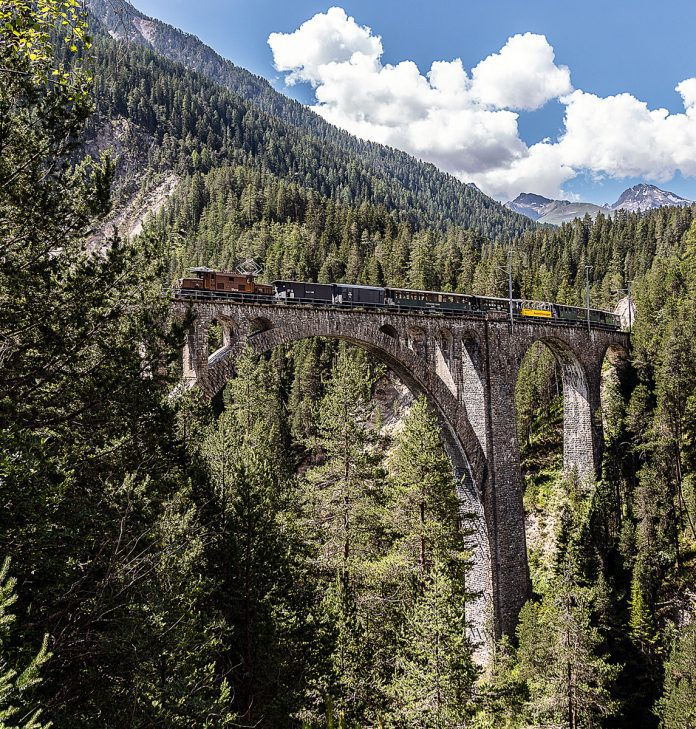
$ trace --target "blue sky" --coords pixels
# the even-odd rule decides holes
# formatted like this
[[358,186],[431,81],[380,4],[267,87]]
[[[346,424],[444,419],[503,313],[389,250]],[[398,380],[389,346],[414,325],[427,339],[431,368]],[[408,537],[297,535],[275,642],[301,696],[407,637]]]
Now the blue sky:
[[[669,139],[675,129],[693,139],[684,112],[686,99],[674,90],[679,82],[696,77],[696,55],[693,51],[693,30],[696,26],[696,3],[676,0],[663,7],[653,2],[600,2],[589,0],[580,4],[540,1],[531,2],[444,0],[380,0],[338,0],[334,3],[222,0],[135,0],[135,5],[144,12],[193,33],[232,61],[271,80],[277,89],[313,105],[317,87],[329,101],[323,106],[325,117],[355,132],[400,146],[467,178],[470,170],[476,183],[501,198],[521,184],[537,184],[550,190],[561,186],[564,193],[595,202],[613,202],[624,188],[645,179],[691,199],[696,199],[696,176],[683,176],[696,174],[695,165],[679,164],[679,152]],[[626,93],[652,110],[661,107],[680,118],[635,137],[635,148],[653,148],[655,135],[667,141],[659,158],[625,159],[630,150],[607,162],[604,156],[587,149],[588,139],[569,142],[561,160],[554,159],[565,171],[545,178],[523,173],[521,183],[505,177],[501,167],[483,169],[497,155],[521,154],[510,135],[499,141],[477,168],[467,164],[467,150],[461,139],[452,139],[452,146],[461,145],[459,156],[448,157],[442,148],[433,150],[416,138],[414,128],[387,131],[374,120],[381,116],[374,97],[364,101],[370,123],[365,127],[345,105],[339,83],[345,78],[359,84],[356,68],[346,67],[339,77],[328,79],[318,71],[304,70],[297,57],[311,29],[291,48],[285,74],[276,70],[268,38],[271,33],[290,34],[316,14],[324,14],[333,5],[340,6],[358,27],[369,26],[372,37],[380,35],[379,69],[412,60],[425,77],[433,62],[460,59],[467,74],[483,60],[501,51],[511,37],[529,32],[543,36],[555,55],[555,66],[569,68],[571,87],[586,94],[571,107],[579,120],[587,118],[601,130],[603,118],[610,121],[624,110],[593,100]],[[509,114],[517,114],[518,139],[528,147],[548,137],[553,144],[564,131],[564,114],[569,106],[551,97],[538,107],[530,111],[505,101],[497,102],[496,114],[486,113],[496,129],[509,122]],[[628,145],[640,122],[640,111],[633,105],[614,134]],[[291,66],[301,80],[294,86],[283,83]],[[410,101],[401,93],[393,109]],[[378,81],[374,74],[364,85]]]

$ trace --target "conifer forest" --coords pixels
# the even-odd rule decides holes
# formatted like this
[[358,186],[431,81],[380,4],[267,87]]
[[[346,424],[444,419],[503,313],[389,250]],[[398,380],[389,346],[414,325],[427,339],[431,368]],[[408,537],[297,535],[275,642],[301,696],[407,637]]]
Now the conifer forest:
[[[177,58],[108,32],[110,2],[94,0],[88,13],[77,0],[0,0],[0,729],[202,728],[327,729],[696,728],[696,205],[581,218],[557,227],[536,224],[430,164],[340,131],[243,70],[208,59],[194,43]],[[511,248],[513,297],[584,306],[587,269],[593,306],[613,311],[630,284],[635,307],[629,361],[606,369],[602,387],[603,458],[600,477],[590,482],[563,472],[563,402],[560,372],[551,351],[536,344],[524,359],[515,393],[533,597],[524,605],[515,635],[498,641],[486,666],[479,663],[468,626],[470,556],[452,468],[431,409],[370,353],[333,339],[305,339],[258,357],[246,352],[223,392],[209,403],[179,387],[185,323],[171,317],[171,285],[194,265],[229,271],[249,257],[263,266],[262,279],[366,284],[508,297],[507,253]],[[142,205],[166,182],[172,189],[133,232],[119,214]]]

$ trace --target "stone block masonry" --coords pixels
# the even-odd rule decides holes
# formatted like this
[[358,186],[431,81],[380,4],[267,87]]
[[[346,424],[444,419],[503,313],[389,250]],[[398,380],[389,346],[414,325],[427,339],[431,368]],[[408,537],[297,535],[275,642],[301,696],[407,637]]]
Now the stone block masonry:
[[[582,475],[597,474],[601,459],[600,374],[607,352],[626,354],[629,342],[626,332],[568,324],[537,320],[514,322],[471,315],[449,316],[427,313],[403,313],[281,303],[246,303],[231,301],[189,301],[177,298],[173,303],[174,315],[183,317],[191,306],[196,316],[184,343],[183,375],[186,385],[198,387],[205,397],[213,397],[234,374],[236,358],[249,346],[257,355],[281,345],[309,337],[329,337],[345,340],[366,350],[390,367],[416,395],[423,394],[441,423],[443,440],[458,480],[462,513],[468,515],[473,563],[469,586],[477,595],[469,608],[473,638],[479,645],[478,658],[485,663],[494,640],[505,634],[513,636],[521,607],[531,594],[525,535],[523,492],[515,409],[515,388],[521,361],[534,342],[543,342],[552,351],[562,373],[564,398],[564,468]],[[209,356],[208,330],[214,322],[222,326],[224,346]]]

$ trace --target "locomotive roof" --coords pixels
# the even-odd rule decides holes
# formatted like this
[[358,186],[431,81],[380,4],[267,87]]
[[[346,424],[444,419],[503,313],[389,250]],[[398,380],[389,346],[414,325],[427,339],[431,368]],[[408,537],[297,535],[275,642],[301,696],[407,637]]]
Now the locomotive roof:
[[199,273],[213,273],[223,275],[242,277],[246,277],[254,274],[249,273],[247,274],[242,274],[238,272],[228,271],[221,271],[203,266],[199,267],[195,267],[188,269],[190,272]]
[[336,286],[341,286],[353,288],[364,289],[369,290],[384,291],[385,287],[365,285],[350,284],[344,283],[337,283]]

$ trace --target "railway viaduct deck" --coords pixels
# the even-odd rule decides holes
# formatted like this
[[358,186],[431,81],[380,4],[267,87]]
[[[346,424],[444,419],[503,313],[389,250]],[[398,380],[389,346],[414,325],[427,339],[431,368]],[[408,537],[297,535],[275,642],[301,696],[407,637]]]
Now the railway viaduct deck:
[[[234,373],[236,357],[248,346],[259,355],[279,345],[315,336],[343,339],[367,350],[393,370],[415,394],[423,393],[441,422],[443,438],[458,479],[461,510],[471,516],[473,565],[470,580],[477,597],[469,610],[474,640],[480,643],[479,658],[485,660],[493,640],[504,634],[513,635],[520,609],[531,593],[526,547],[522,481],[515,411],[515,388],[522,358],[535,342],[542,342],[552,351],[562,373],[564,408],[564,470],[575,470],[579,476],[597,475],[601,458],[602,431],[600,387],[604,360],[615,362],[625,356],[630,341],[627,332],[540,320],[510,320],[469,314],[455,315],[353,309],[327,305],[308,305],[250,301],[174,299],[174,315],[184,317],[191,306],[195,315],[184,346],[184,380],[188,386],[197,386],[206,398],[215,395]],[[213,322],[222,325],[223,347],[209,356],[208,331]]]

